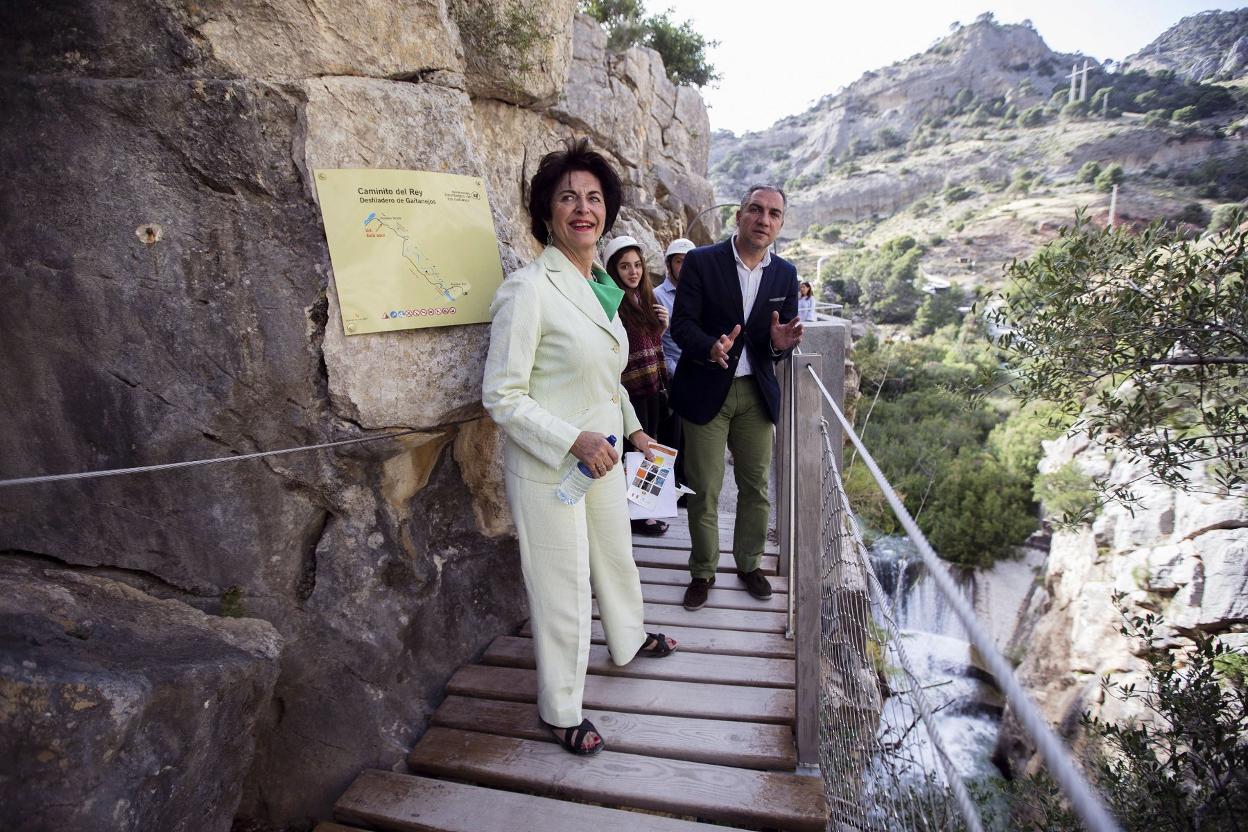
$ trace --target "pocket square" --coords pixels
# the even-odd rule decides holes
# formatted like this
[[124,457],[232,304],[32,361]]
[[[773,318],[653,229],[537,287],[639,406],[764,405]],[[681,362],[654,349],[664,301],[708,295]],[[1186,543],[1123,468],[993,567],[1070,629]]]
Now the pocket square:
[[769,298],[767,302],[781,302],[785,300],[784,295],[779,297]]

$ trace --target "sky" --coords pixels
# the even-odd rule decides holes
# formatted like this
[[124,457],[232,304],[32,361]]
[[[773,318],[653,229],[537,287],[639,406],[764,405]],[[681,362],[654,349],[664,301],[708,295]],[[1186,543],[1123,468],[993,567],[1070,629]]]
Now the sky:
[[971,23],[983,11],[992,11],[1000,23],[1017,23],[1029,18],[1051,49],[1061,52],[1082,52],[1096,58],[1120,60],[1142,48],[1183,17],[1209,9],[1235,9],[1245,4],[1181,0],[944,0],[843,2],[779,0],[745,3],[720,0],[646,0],[647,10],[652,13],[671,8],[674,21],[690,20],[697,31],[720,44],[711,51],[711,60],[722,77],[718,84],[701,90],[709,109],[712,128],[741,132],[764,129],[782,117],[802,112],[820,98],[852,82],[867,70],[874,70],[923,51],[948,32],[953,22]]

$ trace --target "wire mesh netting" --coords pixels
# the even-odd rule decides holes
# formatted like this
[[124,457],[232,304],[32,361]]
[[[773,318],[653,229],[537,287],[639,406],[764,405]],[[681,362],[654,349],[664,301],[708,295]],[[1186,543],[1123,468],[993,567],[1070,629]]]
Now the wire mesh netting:
[[979,832],[981,826],[974,807],[945,750],[933,718],[933,706],[911,664],[889,600],[872,569],[857,522],[851,512],[825,424],[822,444],[820,644],[820,763],[830,812],[828,830],[930,830]]

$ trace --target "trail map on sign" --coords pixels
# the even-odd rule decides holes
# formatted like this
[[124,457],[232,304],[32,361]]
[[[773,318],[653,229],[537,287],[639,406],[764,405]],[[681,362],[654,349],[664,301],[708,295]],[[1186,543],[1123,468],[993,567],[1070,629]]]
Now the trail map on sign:
[[356,169],[314,171],[344,329],[348,335],[489,321],[489,305],[502,278],[497,242],[483,180],[476,177],[416,171]]

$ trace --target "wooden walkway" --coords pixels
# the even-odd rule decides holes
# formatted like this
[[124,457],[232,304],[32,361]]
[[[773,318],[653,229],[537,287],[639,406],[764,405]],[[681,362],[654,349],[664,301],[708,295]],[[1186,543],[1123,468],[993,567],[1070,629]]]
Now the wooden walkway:
[[[634,552],[641,574],[648,631],[661,630],[681,642],[677,653],[662,659],[639,659],[622,668],[610,663],[599,624],[595,620],[584,699],[585,714],[603,732],[608,748],[592,758],[576,757],[561,749],[537,719],[533,647],[528,630],[495,639],[478,664],[460,668],[450,680],[446,697],[408,758],[410,773],[373,770],[362,773],[335,805],[335,823],[321,823],[315,832],[350,832],[357,829],[460,832],[671,831],[725,828],[824,830],[826,813],[820,778],[794,774],[796,757],[792,726],[795,707],[793,642],[785,639],[787,579],[776,577],[776,555],[764,556],[774,593],[769,602],[752,599],[738,580],[730,553],[722,555],[719,579],[705,608],[689,613],[681,605],[687,575],[688,529],[684,512],[663,538],[634,537]],[[722,517],[729,530],[721,536],[721,549],[730,549],[731,517]]]

